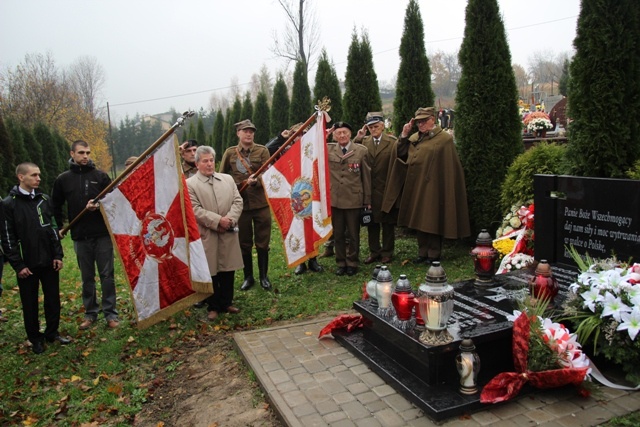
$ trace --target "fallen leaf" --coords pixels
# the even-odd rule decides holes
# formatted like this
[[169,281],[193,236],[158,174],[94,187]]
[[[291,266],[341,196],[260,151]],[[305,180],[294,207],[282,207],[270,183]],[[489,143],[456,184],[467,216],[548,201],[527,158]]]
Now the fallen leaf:
[[107,389],[108,392],[118,395],[121,395],[123,388],[121,384],[111,384]]
[[81,381],[82,379],[81,377],[76,375],[72,375],[70,381],[73,382]]
[[132,343],[130,342],[135,342],[135,338],[131,336],[129,336],[129,339],[128,337],[127,342]]

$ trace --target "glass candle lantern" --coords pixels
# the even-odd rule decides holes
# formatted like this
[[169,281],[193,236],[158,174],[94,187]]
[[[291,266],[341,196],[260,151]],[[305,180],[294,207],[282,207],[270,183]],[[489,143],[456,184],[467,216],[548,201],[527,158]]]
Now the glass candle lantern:
[[434,345],[442,345],[450,342],[454,339],[447,330],[448,321],[453,312],[454,306],[454,297],[455,293],[453,287],[447,283],[447,277],[439,262],[434,261],[427,272],[426,279],[426,283],[420,287],[419,308],[420,312],[425,324],[425,331],[420,335],[419,340],[425,344]]
[[456,367],[460,377],[460,392],[468,395],[477,393],[477,378],[480,368],[480,359],[475,350],[475,346],[472,340],[467,338],[462,341],[459,348],[459,352],[456,357]]
[[366,287],[367,294],[369,295],[369,305],[372,310],[377,310],[378,306],[377,295],[377,276],[381,268],[381,265],[376,265],[372,273],[372,278],[367,282]]
[[548,260],[541,260],[538,264],[535,270],[535,276],[529,280],[529,286],[532,297],[538,300],[548,300],[549,305],[553,305],[554,299],[558,293],[559,287],[557,280],[553,275],[551,267],[547,261]]
[[391,273],[386,266],[382,266],[378,274],[377,279],[376,294],[378,305],[378,309],[377,313],[380,317],[389,319],[393,314],[393,308],[391,304],[391,296],[393,292],[393,285]]
[[414,326],[415,322],[412,318],[412,314],[414,309],[414,302],[415,296],[411,288],[410,283],[406,275],[401,274],[396,284],[395,289],[391,297],[393,306],[396,314],[393,317],[392,324],[399,329],[406,332]]
[[475,246],[470,253],[474,263],[474,270],[476,275],[475,286],[486,287],[494,285],[493,279],[496,271],[496,262],[499,256],[498,251],[492,246],[493,240],[486,229],[482,229],[477,238]]

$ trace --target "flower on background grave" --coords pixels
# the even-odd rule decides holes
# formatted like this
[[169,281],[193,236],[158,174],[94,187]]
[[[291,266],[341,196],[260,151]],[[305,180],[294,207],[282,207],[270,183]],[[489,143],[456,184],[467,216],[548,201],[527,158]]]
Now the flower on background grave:
[[500,254],[502,259],[496,274],[502,274],[513,270],[527,267],[533,263],[534,225],[534,203],[528,202],[521,206],[517,205],[513,205],[510,210],[504,218],[502,223],[496,233],[496,238],[493,242],[493,246]]
[[[534,309],[526,308],[522,311],[516,311],[508,319],[514,322],[513,331],[513,355],[515,372],[504,372],[497,375],[483,388],[480,398],[481,403],[496,403],[512,399],[517,396],[523,386],[528,383],[537,388],[553,388],[571,384],[582,387],[590,372],[589,360],[583,352],[575,334],[573,334],[563,325],[537,315],[536,312],[543,313],[546,306],[543,304]],[[589,395],[583,386],[579,392],[583,395]]]
[[569,287],[569,294],[563,306],[565,316],[576,325],[576,331],[582,343],[591,345],[595,354],[602,354],[609,360],[621,364],[628,380],[636,384],[640,382],[640,263],[629,263],[620,261],[614,257],[602,260],[591,259],[588,255],[583,259],[572,246],[569,251],[581,272]]
[[545,118],[534,118],[534,119],[530,121],[527,125],[527,130],[531,132],[546,130],[549,130],[554,129],[550,120]]

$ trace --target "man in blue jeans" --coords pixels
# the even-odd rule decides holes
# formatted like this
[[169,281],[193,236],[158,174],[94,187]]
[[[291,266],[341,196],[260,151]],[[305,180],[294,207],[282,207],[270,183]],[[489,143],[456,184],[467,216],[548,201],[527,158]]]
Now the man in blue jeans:
[[[116,308],[116,293],[115,289],[113,245],[107,228],[102,216],[98,209],[99,205],[92,200],[110,184],[111,180],[106,173],[97,169],[90,157],[90,149],[88,143],[79,139],[72,144],[70,154],[69,169],[58,176],[53,185],[51,200],[57,224],[64,224],[63,204],[67,203],[67,215],[70,222],[84,209],[88,210],[71,228],[71,237],[73,241],[82,280],[82,297],[85,310],[83,322],[78,327],[83,330],[90,328],[95,322],[101,309],[109,328],[117,328],[119,324]],[[95,279],[96,267],[100,278],[101,288],[101,308],[98,303]]]

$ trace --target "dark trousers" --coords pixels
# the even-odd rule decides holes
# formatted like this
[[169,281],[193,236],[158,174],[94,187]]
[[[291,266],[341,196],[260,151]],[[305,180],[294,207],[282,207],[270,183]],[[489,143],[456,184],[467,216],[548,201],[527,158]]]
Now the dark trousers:
[[[392,257],[394,251],[395,239],[395,225],[392,223],[377,223],[373,222],[367,227],[368,231],[368,241],[370,253],[370,256],[375,257]],[[382,230],[382,246],[380,243],[380,234]]]
[[[61,310],[60,306],[59,283],[59,272],[55,271],[52,267],[29,268],[33,274],[23,279],[17,279],[22,307],[25,328],[29,341],[33,343],[47,338],[52,339],[58,334]],[[40,328],[38,314],[38,296],[40,282],[42,285],[44,300],[44,311],[46,323],[46,328],[44,334],[40,333]]]
[[443,237],[440,235],[418,231],[417,232],[417,238],[419,249],[418,255],[421,257],[427,257],[433,259],[440,259],[442,249]]
[[[85,318],[95,321],[101,308],[106,320],[117,320],[118,314],[116,307],[116,292],[114,274],[114,258],[112,242],[109,236],[73,241],[82,281],[82,295],[85,312]],[[95,278],[96,266],[100,278],[101,292],[101,307],[98,303]]]
[[214,294],[208,298],[206,301],[208,305],[208,311],[226,312],[228,307],[232,305],[234,293],[234,277],[235,271],[228,271],[224,272],[218,272],[216,276],[212,276],[213,288]]
[[[332,222],[336,262],[339,267],[358,267],[359,261],[360,241],[359,237],[360,229],[360,213],[361,209],[357,208],[353,209],[343,209],[332,207]],[[347,246],[347,239],[350,241]]]
[[269,206],[262,208],[243,211],[238,221],[239,237],[242,255],[250,255],[254,244],[254,236],[256,249],[260,249],[269,250],[269,246],[271,234],[271,215]]

